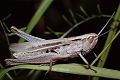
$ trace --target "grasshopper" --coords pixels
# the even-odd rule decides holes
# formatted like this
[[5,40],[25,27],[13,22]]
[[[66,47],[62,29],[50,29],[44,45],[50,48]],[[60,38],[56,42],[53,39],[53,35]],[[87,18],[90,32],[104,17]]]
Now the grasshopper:
[[114,14],[113,14],[102,29],[100,31],[98,34],[94,33],[90,33],[79,36],[66,38],[62,38],[56,39],[46,40],[41,38],[35,37],[24,32],[20,30],[13,26],[11,27],[11,31],[20,37],[21,37],[28,41],[29,42],[19,43],[15,43],[11,44],[9,48],[10,50],[16,52],[12,55],[17,59],[5,59],[6,64],[8,65],[12,65],[29,64],[49,64],[50,66],[48,71],[47,72],[51,71],[53,63],[57,62],[56,61],[65,59],[72,58],[79,56],[81,57],[84,62],[88,65],[89,69],[93,70],[94,72],[98,72],[92,68],[89,64],[88,62],[83,56],[90,52],[95,46],[96,45],[98,41],[98,37],[99,37],[101,33],[107,25],[112,18]]

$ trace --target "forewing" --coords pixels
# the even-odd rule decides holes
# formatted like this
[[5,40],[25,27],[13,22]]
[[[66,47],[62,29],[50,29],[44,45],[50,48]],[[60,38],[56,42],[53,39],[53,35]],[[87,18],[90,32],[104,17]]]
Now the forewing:
[[67,42],[63,39],[59,40],[61,39],[54,39],[52,40],[44,40],[40,41],[36,42],[38,41],[34,42],[29,42],[19,43],[15,43],[11,44],[9,48],[11,51],[18,52],[31,52],[35,51],[48,49],[56,47],[67,44],[70,44],[68,42],[70,41]]
[[9,46],[9,49],[12,51],[17,52],[21,52],[30,51],[30,50],[33,46],[37,46],[37,42],[32,43],[34,42],[25,42],[23,43],[14,43]]

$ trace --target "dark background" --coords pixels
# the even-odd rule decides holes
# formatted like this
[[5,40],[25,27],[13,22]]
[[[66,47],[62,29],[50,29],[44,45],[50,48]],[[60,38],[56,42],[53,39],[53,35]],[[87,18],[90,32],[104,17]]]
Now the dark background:
[[[79,8],[81,6],[84,8],[89,15],[96,14],[98,14],[97,5],[98,4],[100,4],[101,9],[102,13],[111,15],[117,9],[119,2],[119,0],[55,0],[47,10],[39,22],[34,29],[31,34],[42,38],[49,39],[57,38],[56,36],[52,34],[50,35],[45,35],[44,32],[47,31],[46,26],[50,26],[54,31],[63,32],[67,31],[70,27],[63,19],[62,17],[63,13],[72,23],[72,20],[68,10],[71,9],[75,15],[77,13],[82,13]],[[8,15],[11,14],[11,15],[5,22],[9,28],[13,25],[19,28],[21,28],[27,26],[28,23],[36,10],[38,5],[41,2],[37,0],[1,0],[0,3],[0,19],[2,19]],[[77,36],[83,34],[92,32],[97,33],[99,32],[103,25],[107,22],[108,18],[97,18],[86,22],[73,30],[67,37],[73,36]],[[120,40],[118,36],[113,43],[111,50],[106,63],[104,67],[114,69],[120,70],[120,55],[119,51],[120,47]],[[4,61],[5,58],[9,58],[10,54],[7,43],[2,27],[0,25],[0,62],[2,62],[4,66],[5,65],[3,61]],[[98,43],[94,49],[94,51],[97,55],[102,51],[107,35],[105,35],[100,38]],[[64,78],[59,78],[62,77],[63,77],[63,73],[57,75],[57,79],[60,80],[67,79],[71,80],[76,79],[74,80],[79,80],[81,76],[76,75],[64,74]],[[17,41],[19,38],[20,37],[13,36],[8,38],[10,39],[10,43],[17,42]],[[93,54],[90,54],[86,55],[87,61],[88,59],[90,63],[91,62],[94,60]],[[74,58],[76,59],[72,59],[68,62],[73,62],[82,63],[84,64],[80,58]],[[53,79],[52,75],[56,75],[55,73],[51,73],[53,74],[49,74],[49,79]],[[78,23],[81,19],[76,16]],[[108,31],[109,29],[110,28],[106,28],[105,31]],[[109,24],[108,27],[110,26]],[[69,78],[68,77],[69,75]]]

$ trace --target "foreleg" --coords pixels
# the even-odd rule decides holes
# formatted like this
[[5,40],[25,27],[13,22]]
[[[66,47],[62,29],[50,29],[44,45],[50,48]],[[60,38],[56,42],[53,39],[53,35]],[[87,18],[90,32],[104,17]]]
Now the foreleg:
[[93,70],[96,74],[97,71],[92,68],[88,62],[83,56],[80,51],[79,55],[86,64],[88,65],[89,69]]

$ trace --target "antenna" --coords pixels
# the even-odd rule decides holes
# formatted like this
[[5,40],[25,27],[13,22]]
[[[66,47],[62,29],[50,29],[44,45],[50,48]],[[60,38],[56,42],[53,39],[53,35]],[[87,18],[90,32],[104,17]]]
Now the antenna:
[[106,34],[112,30],[114,29],[111,29],[107,31],[106,32],[99,35],[98,37],[100,37]]
[[101,34],[104,29],[108,24],[113,17],[113,16],[115,13],[114,11],[113,13],[107,22],[100,31],[99,30],[98,36]]

